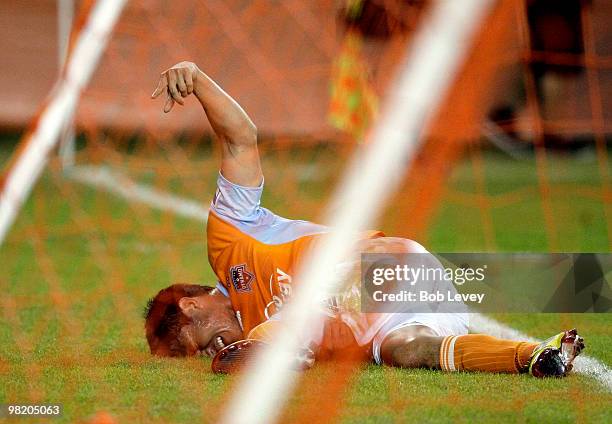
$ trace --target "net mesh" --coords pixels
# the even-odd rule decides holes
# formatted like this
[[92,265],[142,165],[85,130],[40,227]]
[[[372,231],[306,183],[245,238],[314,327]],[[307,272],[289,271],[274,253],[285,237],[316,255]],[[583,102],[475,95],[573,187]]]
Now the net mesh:
[[[386,95],[405,46],[429,3],[425,1],[378,0],[356,1],[224,1],[182,0],[132,0],[124,11],[90,87],[85,92],[75,115],[76,163],[63,170],[61,158],[54,157],[0,251],[1,323],[0,372],[15,376],[1,392],[6,401],[59,402],[69,406],[68,418],[79,419],[101,408],[112,408],[122,420],[177,419],[217,416],[232,387],[211,375],[198,359],[171,364],[148,356],[140,312],[149,297],[171,283],[214,283],[214,276],[206,261],[204,215],[214,192],[220,154],[202,110],[192,97],[165,116],[161,101],[149,100],[160,72],[181,60],[193,60],[244,107],[258,127],[266,186],[263,205],[289,218],[317,220],[349,156],[359,147],[368,124],[376,117],[378,100]],[[611,161],[607,147],[612,129],[612,37],[607,27],[612,9],[606,0],[554,2],[500,1],[476,38],[476,45],[425,138],[425,142],[401,189],[387,206],[379,225],[387,234],[412,238],[434,251],[610,251],[612,244]],[[402,384],[396,372],[385,369],[359,374],[355,366],[324,366],[306,376],[285,418],[306,422],[324,416],[342,418],[341,405],[348,405],[344,419],[372,416],[396,418],[420,401],[430,406],[457,402],[461,395],[452,389],[433,399],[415,392],[409,398],[399,395]],[[384,385],[385,399],[375,411],[347,389],[358,384]],[[519,409],[525,405],[483,398],[471,401],[487,410]],[[528,326],[534,334],[549,330],[551,319]],[[556,397],[553,389],[533,396],[543,402]],[[593,334],[610,335],[603,322],[592,326]],[[173,405],[178,399],[198,407],[178,411]],[[598,403],[575,395],[574,404]],[[188,201],[192,216],[176,205]],[[191,391],[196,382],[205,393]],[[355,198],[355,207],[369,207]],[[328,395],[319,403],[321,390]]]

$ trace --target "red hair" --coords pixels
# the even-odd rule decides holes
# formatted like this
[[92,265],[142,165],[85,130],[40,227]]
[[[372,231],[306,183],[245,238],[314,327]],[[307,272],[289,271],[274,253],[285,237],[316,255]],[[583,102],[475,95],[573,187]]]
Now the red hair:
[[183,326],[190,323],[190,319],[183,313],[179,305],[179,300],[184,297],[194,297],[210,294],[214,289],[213,287],[194,284],[174,284],[158,292],[158,294],[147,302],[144,312],[146,336],[152,354],[162,356],[185,356],[187,351],[179,339],[180,331]]

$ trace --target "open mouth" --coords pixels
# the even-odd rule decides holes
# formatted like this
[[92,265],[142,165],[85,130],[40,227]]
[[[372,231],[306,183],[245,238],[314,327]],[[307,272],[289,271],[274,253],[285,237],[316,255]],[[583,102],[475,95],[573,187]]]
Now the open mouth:
[[200,351],[200,354],[203,354],[209,357],[213,357],[221,350],[226,347],[226,343],[221,336],[215,336],[209,343],[206,348]]

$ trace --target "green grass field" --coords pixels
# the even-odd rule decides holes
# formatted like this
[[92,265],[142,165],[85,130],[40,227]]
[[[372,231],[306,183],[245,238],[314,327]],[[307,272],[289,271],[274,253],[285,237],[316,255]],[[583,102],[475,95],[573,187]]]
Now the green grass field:
[[[42,177],[4,245],[0,249],[0,402],[63,403],[64,417],[51,422],[80,422],[100,410],[110,411],[121,422],[215,422],[236,377],[211,375],[209,359],[162,359],[150,357],[143,334],[142,308],[149,297],[172,282],[211,282],[215,280],[207,262],[204,225],[131,203],[63,178],[55,161]],[[422,370],[403,370],[366,365],[354,373],[337,406],[339,421],[348,423],[425,422],[612,422],[612,395],[590,377],[575,375],[562,380],[537,380],[523,375],[451,374]],[[550,243],[536,187],[537,175],[534,161],[516,162],[489,151],[484,154],[486,193],[492,198],[526,188],[518,202],[502,203],[490,212],[492,228],[483,229],[481,209],[464,201],[479,189],[470,158],[455,167],[445,200],[423,243],[432,251],[482,251],[491,250],[506,251],[548,251]],[[601,185],[595,157],[553,156],[546,171],[552,187],[551,204],[560,251],[609,251],[610,226],[597,190]],[[268,189],[263,204],[290,217],[312,218],[318,214],[316,207],[327,197],[338,170],[333,151],[321,151],[315,156],[321,165],[310,183],[307,179],[291,188],[290,198],[300,198],[300,205],[288,201],[283,185],[274,186],[302,162],[298,153],[280,168],[271,160],[263,160]],[[588,343],[585,353],[612,367],[612,314],[499,315],[495,318],[533,336],[546,337],[568,327],[577,326]],[[207,202],[212,194],[217,167],[213,158],[206,154],[194,158],[193,177],[177,181],[156,171],[154,158],[143,158],[137,167],[126,164],[127,173]],[[317,416],[318,394],[317,381],[328,379],[335,371],[334,364],[323,364],[305,374],[306,388],[293,395],[288,420],[300,418],[301,409],[311,409],[311,421],[325,422],[328,416]],[[380,226],[390,235],[399,224],[388,213]],[[0,161],[7,160],[9,148],[0,144]]]

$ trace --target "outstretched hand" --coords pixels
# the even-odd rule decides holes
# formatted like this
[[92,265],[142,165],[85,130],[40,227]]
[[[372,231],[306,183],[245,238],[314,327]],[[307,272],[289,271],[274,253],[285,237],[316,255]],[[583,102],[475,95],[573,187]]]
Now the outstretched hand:
[[157,87],[150,97],[154,99],[164,92],[166,93],[166,101],[163,109],[166,114],[171,111],[175,103],[182,105],[184,104],[183,98],[187,97],[194,92],[194,88],[199,69],[194,63],[185,61],[176,64],[165,71],[161,73]]

